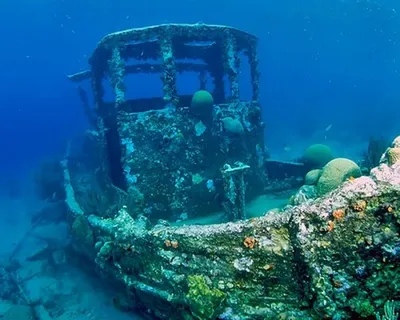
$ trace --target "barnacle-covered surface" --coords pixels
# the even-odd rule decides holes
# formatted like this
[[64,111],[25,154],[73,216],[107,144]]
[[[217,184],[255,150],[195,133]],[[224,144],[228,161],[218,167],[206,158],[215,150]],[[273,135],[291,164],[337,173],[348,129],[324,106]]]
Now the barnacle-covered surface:
[[296,237],[293,244],[299,251],[307,271],[309,299],[313,302],[313,310],[319,315],[325,317],[365,317],[374,315],[376,305],[381,307],[386,300],[398,298],[400,293],[399,263],[400,255],[399,239],[400,217],[399,211],[400,177],[400,167],[398,163],[391,168],[384,164],[372,170],[370,177],[365,176],[344,183],[342,187],[321,199],[295,207],[291,212],[291,228],[296,231]]
[[87,216],[70,207],[70,217],[74,220],[73,227],[81,226],[85,231],[76,232],[75,246],[88,246],[88,235],[93,234],[91,257],[102,274],[125,284],[134,305],[163,319],[223,319],[275,319],[292,316],[298,319],[311,319],[311,316],[353,318],[372,316],[386,300],[399,298],[399,273],[400,246],[399,239],[400,215],[400,164],[396,163],[391,167],[383,164],[373,170],[370,177],[362,177],[344,183],[341,187],[322,198],[277,213],[273,212],[264,217],[233,223],[215,225],[170,227],[165,221],[153,227],[145,217],[132,218],[123,206],[114,218],[101,218],[94,215]]
[[[103,161],[101,173],[106,173],[107,178],[102,178],[103,189],[108,188],[102,195],[96,193],[97,188],[91,187],[99,181],[88,181],[88,187],[82,187],[82,182],[75,184],[81,193],[78,198],[101,216],[111,216],[113,210],[100,207],[106,201],[118,203],[124,192],[132,203],[131,211],[146,213],[154,220],[162,218],[174,221],[183,215],[192,218],[218,211],[223,203],[228,207],[233,198],[227,195],[222,171],[224,165],[235,166],[238,162],[250,167],[246,172],[247,198],[252,199],[262,194],[266,178],[264,171],[265,148],[264,143],[264,127],[259,99],[259,76],[256,37],[240,30],[226,26],[199,24],[168,24],[127,30],[107,35],[98,45],[90,60],[90,72],[81,72],[68,78],[78,83],[89,79],[94,96],[93,111],[97,120],[93,130]],[[199,76],[199,89],[204,89],[206,73],[213,87],[212,92],[213,106],[199,113],[191,107],[192,95],[179,95],[176,86],[178,74],[190,71]],[[126,75],[133,73],[159,73],[162,81],[163,96],[138,99],[127,98]],[[241,101],[240,96],[239,79],[241,60],[248,60],[250,71],[249,83],[252,94],[249,101]],[[105,95],[104,83],[109,83],[114,95],[111,102]],[[86,109],[88,102],[84,91],[80,86],[79,94]],[[103,184],[108,179],[116,189]],[[140,86],[131,90],[141,92]]]
[[[288,215],[218,225],[171,227],[161,223],[152,228],[146,218],[141,217],[134,220],[123,207],[114,219],[103,219],[93,216],[86,217],[96,236],[92,258],[103,275],[125,283],[133,302],[140,307],[163,319],[214,319],[222,313],[227,312],[251,319],[268,316],[272,317],[286,308],[297,310],[297,304],[301,297],[301,288],[296,279],[293,248],[290,243]],[[83,239],[75,238],[77,246],[87,243],[87,235]]]
[[[102,276],[125,287],[131,307],[161,319],[250,319],[312,319],[317,318],[352,319],[373,317],[386,300],[400,298],[400,256],[399,221],[400,217],[400,169],[397,138],[382,158],[380,166],[371,171],[371,175],[358,178],[351,177],[335,190],[319,198],[314,185],[306,185],[292,198],[291,205],[282,210],[273,210],[258,218],[246,219],[246,203],[255,197],[276,191],[286,191],[301,183],[307,169],[301,164],[267,160],[259,99],[259,76],[255,37],[237,29],[221,26],[172,24],[124,31],[106,36],[99,44],[90,59],[91,71],[70,76],[73,81],[90,80],[94,96],[95,125],[87,138],[86,150],[96,162],[80,160],[68,153],[61,165],[74,249],[91,261]],[[210,72],[214,87],[212,94],[213,106],[200,113],[191,108],[191,96],[179,96],[176,87],[176,74],[186,70],[198,72],[202,90],[203,71]],[[160,73],[163,84],[163,97],[127,100],[124,75],[135,72]],[[240,54],[244,53],[249,58],[253,98],[248,101],[240,101],[239,75]],[[170,225],[180,217],[198,218],[222,209],[231,222],[211,225]],[[103,81],[109,81],[116,101],[104,101]],[[185,63],[182,59],[202,59],[202,64]],[[159,59],[154,68],[147,63],[147,59]],[[227,88],[224,84],[224,78],[230,79]],[[138,64],[130,64],[132,59],[140,60]]]
[[[219,210],[219,203],[215,199],[217,192],[224,193],[217,185],[218,179],[222,179],[221,169],[225,163],[233,164],[238,161],[248,164],[250,168],[247,178],[253,183],[247,190],[249,198],[260,194],[260,188],[263,184],[262,167],[258,167],[258,159],[256,155],[257,147],[263,140],[259,124],[261,117],[260,109],[258,105],[250,103],[239,102],[234,105],[219,105],[211,122],[205,123],[193,116],[186,110],[178,112],[169,109],[161,111],[127,114],[120,117],[121,130],[119,134],[125,150],[122,160],[123,169],[129,185],[128,192],[141,192],[143,196],[142,209],[151,212],[152,217],[178,217],[183,212],[188,212],[193,216],[202,212],[215,212]],[[242,115],[244,122],[248,123],[252,130],[243,135],[230,135],[224,131],[221,121],[224,117]],[[247,119],[248,113],[257,114],[256,119]],[[209,180],[214,182],[215,188],[206,188]],[[204,132],[199,133],[196,129],[200,125],[204,127]]]

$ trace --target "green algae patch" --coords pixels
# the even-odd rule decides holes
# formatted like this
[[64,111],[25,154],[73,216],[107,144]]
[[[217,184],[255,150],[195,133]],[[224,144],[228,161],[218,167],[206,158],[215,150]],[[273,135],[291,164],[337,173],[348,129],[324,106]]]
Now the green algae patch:
[[216,319],[217,315],[222,312],[224,304],[226,298],[226,294],[220,290],[216,288],[210,288],[207,282],[205,277],[202,275],[189,275],[188,278],[188,284],[189,290],[186,296],[189,305],[192,313],[195,318],[204,320],[209,319]]

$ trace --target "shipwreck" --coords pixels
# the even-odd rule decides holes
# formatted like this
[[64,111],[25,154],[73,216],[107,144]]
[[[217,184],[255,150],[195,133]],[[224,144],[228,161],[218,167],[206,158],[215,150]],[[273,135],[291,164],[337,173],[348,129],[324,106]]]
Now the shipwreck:
[[[91,262],[98,273],[120,287],[123,301],[114,301],[119,306],[123,304],[127,311],[135,309],[156,319],[350,319],[374,317],[386,301],[398,298],[400,294],[400,244],[399,240],[400,216],[400,165],[395,161],[383,163],[368,176],[347,180],[336,189],[323,196],[251,219],[246,214],[246,202],[269,191],[299,187],[299,176],[303,177],[307,169],[300,163],[285,163],[269,159],[264,142],[264,126],[260,101],[260,76],[256,37],[240,30],[226,26],[170,24],[127,30],[107,35],[98,44],[89,60],[90,70],[68,76],[76,85],[91,126],[82,145],[84,156],[74,157],[72,144],[62,162],[65,193],[75,252]],[[162,94],[157,97],[128,97],[127,90],[141,92],[140,74],[158,74],[162,83]],[[197,78],[196,90],[190,94],[180,92],[176,80],[187,71]],[[210,224],[191,224],[195,219],[208,216],[222,211],[225,220]],[[239,79],[241,64],[248,62],[249,83],[243,85]],[[129,75],[138,75],[136,86],[132,89],[125,79]],[[246,90],[251,93],[245,100],[240,92]],[[188,221],[177,225],[176,220]]]

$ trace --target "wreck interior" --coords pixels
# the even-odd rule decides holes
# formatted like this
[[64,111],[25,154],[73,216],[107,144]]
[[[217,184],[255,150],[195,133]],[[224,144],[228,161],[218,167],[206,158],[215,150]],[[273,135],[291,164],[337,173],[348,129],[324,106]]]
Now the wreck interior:
[[[265,214],[265,205],[282,207],[293,189],[299,185],[299,179],[304,173],[302,165],[269,160],[264,141],[264,127],[259,96],[259,70],[256,37],[235,28],[198,24],[194,25],[164,25],[124,31],[106,36],[98,45],[90,59],[90,70],[70,75],[69,79],[78,85],[79,94],[92,128],[97,133],[103,149],[101,153],[108,162],[102,165],[101,185],[112,185],[116,190],[111,193],[124,194],[124,198],[137,198],[131,200],[132,212],[146,214],[154,221],[160,218],[179,223],[195,223],[222,222]],[[194,94],[198,91],[211,93],[213,110],[198,113],[192,110]],[[251,215],[232,213],[239,201],[244,202],[243,212],[251,200],[258,200],[250,207]],[[137,152],[136,158],[143,160],[131,160],[133,150],[144,149],[147,154]],[[184,152],[193,152],[189,161],[180,161]],[[228,174],[223,166],[243,168]],[[180,177],[172,173],[165,173],[166,169],[180,171]],[[163,162],[168,165],[153,166],[150,161]],[[196,133],[198,127],[204,127],[202,135]],[[175,182],[184,179],[182,188]],[[238,133],[229,127],[239,127]],[[232,192],[233,184],[237,190]],[[96,198],[103,195],[91,195]],[[150,177],[152,170],[155,177]]]

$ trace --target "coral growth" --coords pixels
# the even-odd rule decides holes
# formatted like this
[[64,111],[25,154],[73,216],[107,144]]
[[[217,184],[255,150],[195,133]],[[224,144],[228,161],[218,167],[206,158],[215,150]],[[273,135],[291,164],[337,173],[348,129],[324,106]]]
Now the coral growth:
[[357,164],[349,159],[341,158],[337,158],[327,163],[322,172],[317,184],[318,195],[323,195],[335,189],[347,179],[351,177],[355,178],[361,176],[361,171]]
[[322,173],[322,170],[320,169],[314,169],[312,170],[311,170],[306,174],[304,184],[307,185],[316,185]]
[[327,146],[323,144],[314,144],[310,146],[305,150],[303,155],[302,160],[306,165],[312,169],[321,168],[334,158],[331,149]]
[[394,165],[395,163],[399,162],[400,158],[400,136],[396,138],[395,138],[390,147],[386,149],[385,153],[381,156],[380,163],[384,163],[389,165],[390,166]]
[[203,275],[190,275],[188,278],[188,286],[189,290],[186,296],[192,313],[195,319],[202,320],[212,320],[216,318],[222,312],[223,308],[223,303],[226,297],[226,295],[220,290],[216,288],[211,288],[206,279]]

